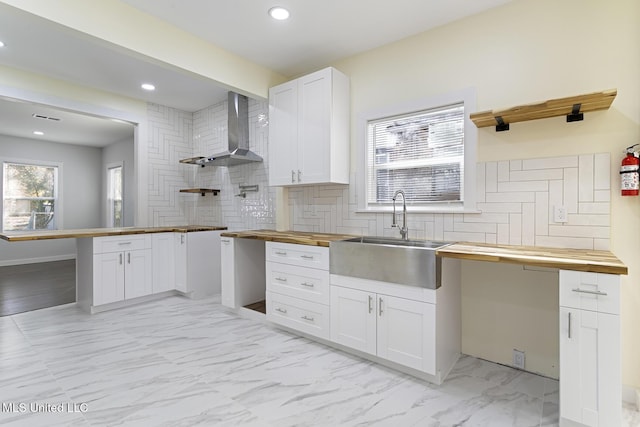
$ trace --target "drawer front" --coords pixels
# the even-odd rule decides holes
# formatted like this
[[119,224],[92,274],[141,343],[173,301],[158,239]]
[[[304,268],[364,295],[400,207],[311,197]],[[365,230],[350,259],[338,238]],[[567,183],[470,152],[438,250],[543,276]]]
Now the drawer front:
[[320,269],[329,270],[329,248],[323,247],[294,244],[271,242],[266,242],[266,260],[269,261],[283,263],[300,266]]
[[329,287],[329,281],[330,275],[328,271],[311,268],[308,268],[266,261],[266,289],[277,293],[294,297],[317,303],[328,305],[330,300]]
[[127,236],[111,236],[94,238],[94,253],[105,253],[146,249],[151,248],[151,235],[129,235]]
[[566,307],[600,312],[605,313],[616,314],[620,314],[620,279],[618,275],[574,271],[560,270],[559,274],[560,306]]
[[321,338],[326,339],[330,339],[330,313],[329,306],[315,303],[268,291],[266,293],[266,316],[269,321]]

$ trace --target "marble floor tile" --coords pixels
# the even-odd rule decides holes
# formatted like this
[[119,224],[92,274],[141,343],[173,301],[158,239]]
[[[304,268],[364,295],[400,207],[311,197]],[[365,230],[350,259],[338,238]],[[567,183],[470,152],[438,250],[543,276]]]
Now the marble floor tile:
[[[0,402],[84,405],[85,411],[19,413],[2,408],[0,424],[14,426],[238,426],[272,427],[301,426],[411,426],[430,427],[459,426],[518,427],[558,425],[558,382],[553,380],[467,356],[462,356],[445,382],[438,386],[276,328],[266,323],[241,317],[219,305],[219,298],[196,300],[177,296],[90,316],[72,304],[0,318]],[[624,427],[640,426],[640,415],[628,406],[624,407]]]

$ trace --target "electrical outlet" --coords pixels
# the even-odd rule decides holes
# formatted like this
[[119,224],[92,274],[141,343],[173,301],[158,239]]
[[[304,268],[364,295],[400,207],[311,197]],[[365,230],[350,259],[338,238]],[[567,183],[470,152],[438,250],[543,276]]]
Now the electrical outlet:
[[559,223],[564,223],[568,222],[567,214],[567,210],[565,206],[560,205],[556,205],[555,207],[554,205],[554,222]]
[[525,367],[525,352],[517,350],[518,349],[513,349],[512,361],[512,365],[516,368],[520,369],[524,369]]

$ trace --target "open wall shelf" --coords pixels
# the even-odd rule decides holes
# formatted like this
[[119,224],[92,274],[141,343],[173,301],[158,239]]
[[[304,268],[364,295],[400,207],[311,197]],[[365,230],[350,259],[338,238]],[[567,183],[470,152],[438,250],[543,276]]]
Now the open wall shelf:
[[204,159],[205,159],[205,157],[199,156],[195,157],[187,158],[179,160],[179,163],[195,165],[200,165],[198,166],[204,167],[205,165],[198,162],[200,161]]
[[196,188],[191,188],[193,189],[180,189],[179,191],[183,193],[193,193],[197,194],[198,193],[202,195],[203,196],[208,193],[212,193],[215,197],[220,191],[219,189]]
[[496,131],[502,131],[509,130],[509,124],[511,123],[527,121],[560,116],[567,116],[567,122],[579,121],[583,119],[583,113],[588,112],[608,109],[611,105],[617,94],[617,88],[604,91],[569,97],[548,100],[542,102],[513,107],[508,109],[487,111],[470,114],[470,118],[478,128],[496,126]]

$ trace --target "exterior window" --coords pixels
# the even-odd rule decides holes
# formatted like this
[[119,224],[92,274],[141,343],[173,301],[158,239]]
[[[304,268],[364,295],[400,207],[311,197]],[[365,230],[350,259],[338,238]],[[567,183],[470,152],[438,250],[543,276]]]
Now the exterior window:
[[4,162],[3,167],[3,231],[56,229],[56,209],[58,209],[58,166]]
[[464,103],[441,107],[367,121],[366,180],[366,196],[368,209],[392,204],[392,197],[395,191],[401,189],[405,192],[408,206],[425,207],[446,203],[462,203],[464,199],[465,143],[465,112]]
[[116,165],[107,166],[107,203],[108,227],[123,227],[123,168],[121,164]]

